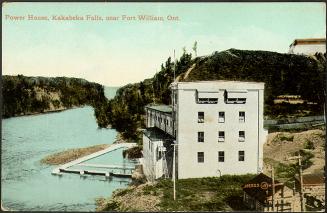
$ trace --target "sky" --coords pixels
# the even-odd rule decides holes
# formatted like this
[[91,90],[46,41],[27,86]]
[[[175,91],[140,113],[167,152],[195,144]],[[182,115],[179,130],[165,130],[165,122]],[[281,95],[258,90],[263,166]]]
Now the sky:
[[[290,45],[296,38],[324,38],[326,34],[326,7],[324,3],[303,3],[299,2],[291,3],[35,3],[4,3],[2,10],[2,75],[46,76],[53,77],[58,76],[77,77],[108,86],[121,86],[131,83],[135,83],[151,77],[160,70],[161,64],[165,62],[170,55],[173,59],[174,48],[178,59],[181,55],[183,47],[194,55],[192,48],[195,41],[197,41],[197,56],[212,54],[215,51],[221,51],[231,48],[250,50],[263,50],[287,53]],[[158,16],[163,17],[164,21],[138,21],[138,15]],[[85,20],[75,20],[67,21],[53,20],[53,16],[81,16]],[[28,20],[28,15],[39,16],[46,16],[49,20]],[[86,20],[87,15],[103,17],[104,21]],[[136,20],[122,20],[123,15],[131,17],[135,16]],[[106,20],[105,17],[119,17],[119,20]],[[178,17],[178,20],[168,20],[167,16]],[[23,17],[25,20],[16,20],[17,16]]]

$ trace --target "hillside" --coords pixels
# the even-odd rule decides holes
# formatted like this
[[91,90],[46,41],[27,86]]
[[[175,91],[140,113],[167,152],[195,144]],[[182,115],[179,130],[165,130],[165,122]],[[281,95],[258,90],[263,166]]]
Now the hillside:
[[276,132],[268,134],[267,140],[263,147],[263,153],[265,166],[265,170],[268,174],[267,170],[269,166],[267,165],[273,165],[275,169],[277,178],[283,179],[287,179],[294,176],[296,170],[297,160],[286,160],[293,156],[300,151],[302,157],[303,173],[319,173],[324,172],[325,160],[325,129],[315,129],[311,130],[294,133],[286,132]]
[[115,191],[110,199],[101,198],[97,200],[97,211],[123,211],[128,212],[147,211],[151,212],[156,211],[232,211],[250,210],[245,206],[243,204],[243,191],[241,186],[254,177],[256,175],[250,174],[245,175],[224,175],[220,177],[195,178],[185,179],[180,179],[176,180],[176,200],[173,200],[173,182],[169,179],[161,179],[154,183],[148,183],[135,186],[134,184],[125,189],[120,189]]
[[[242,201],[243,195],[241,186],[255,175],[224,175],[220,177],[193,178],[187,179],[178,179],[176,184],[177,198],[175,202],[173,199],[173,187],[171,179],[159,179],[154,183],[148,183],[137,185],[132,185],[125,189],[116,190],[110,198],[101,198],[97,200],[97,211],[234,211],[249,210],[244,206]],[[264,155],[264,174],[271,176],[270,165],[274,166],[276,179],[284,183],[291,188],[293,188],[293,177],[297,173],[298,169],[296,160],[288,160],[286,159],[293,156],[300,150],[302,157],[303,173],[320,173],[324,171],[325,161],[325,129],[316,129],[297,133],[281,132],[270,133],[263,147]]]
[[[265,82],[265,108],[264,113],[267,118],[271,119],[292,116],[302,116],[323,114],[324,90],[326,71],[326,55],[318,54],[311,57],[301,55],[283,54],[274,52],[262,51],[254,51],[230,49],[222,52],[214,52],[212,55],[199,57],[192,59],[192,55],[185,52],[175,64],[168,58],[166,62],[161,65],[161,70],[151,78],[135,84],[129,84],[119,89],[114,99],[109,102],[109,116],[108,121],[115,128],[122,133],[124,137],[137,139],[137,129],[143,126],[144,105],[151,103],[157,103],[170,104],[170,94],[169,85],[173,81],[174,65],[176,68],[176,74],[178,81],[222,80],[245,80],[250,81]],[[273,100],[279,95],[288,95],[299,95],[306,101],[302,104],[291,104],[283,103],[274,105]],[[307,104],[307,102],[313,102],[317,104]]]
[[4,75],[2,78],[3,88],[2,86],[3,100],[3,117],[6,118],[23,115],[36,114],[45,112],[56,111],[86,105],[90,105],[95,108],[95,112],[99,126],[104,126],[102,120],[102,107],[107,104],[107,100],[104,95],[104,89],[102,85],[89,82],[83,79],[62,77],[29,77],[21,75],[13,76]]

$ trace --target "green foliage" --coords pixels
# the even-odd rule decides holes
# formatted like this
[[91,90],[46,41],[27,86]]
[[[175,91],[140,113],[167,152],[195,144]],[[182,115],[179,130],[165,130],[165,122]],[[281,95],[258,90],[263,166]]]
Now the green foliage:
[[127,189],[121,189],[114,195],[118,196],[122,196],[131,192],[133,190],[129,188],[125,188]]
[[312,105],[304,103],[302,104],[292,104],[288,103],[272,104],[274,103],[267,104],[267,101],[264,108],[264,115],[269,117],[271,119],[276,119],[285,118],[291,115],[299,117],[308,116],[312,116],[321,115],[323,112],[323,105],[321,104],[312,104]]
[[[274,165],[277,178],[290,178],[294,177],[295,174],[298,174],[299,170],[299,166],[297,161],[291,164],[278,163],[275,167]],[[302,169],[305,169],[311,166],[312,164],[311,158],[315,157],[314,156],[312,153],[304,150],[300,150],[293,153],[293,156],[298,156],[299,151],[300,152],[302,159],[301,158]]]
[[276,167],[275,166],[276,177],[279,178],[289,178],[294,177],[295,173],[296,174],[298,166],[297,168],[296,164],[291,164],[289,165],[281,163],[278,163]]
[[[169,85],[172,83],[174,74],[174,64],[169,57],[165,63],[161,65],[161,70],[151,79],[146,79],[139,83],[133,84],[129,84],[119,89],[116,94],[115,98],[109,101],[109,112],[106,114],[109,116],[108,120],[112,127],[119,131],[125,139],[131,139],[137,141],[141,141],[140,135],[137,128],[145,127],[144,106],[153,102],[166,104],[170,104],[170,92]],[[175,75],[177,76],[185,71],[190,66],[191,60],[191,55],[185,52],[180,59],[176,61],[176,66]]]
[[292,54],[283,54],[265,51],[252,51],[244,50],[231,49],[221,52],[216,52],[211,56],[203,58],[189,75],[189,81],[198,80],[211,80],[215,79],[224,80],[235,80],[256,81],[265,82],[265,100],[266,104],[271,105],[275,97],[282,94],[293,94],[300,95],[306,100],[316,102],[320,105],[324,102],[324,93],[325,77],[326,73],[325,68],[325,55],[317,54],[315,58]]
[[[265,105],[264,114],[271,118],[279,118],[291,115],[301,116],[316,115],[323,113],[325,76],[325,55],[317,54],[313,57],[307,57],[302,55],[286,54],[264,51],[250,51],[244,50],[231,49],[221,52],[214,52],[211,56],[199,57],[192,59],[192,55],[185,51],[181,58],[174,63],[169,56],[166,62],[161,65],[161,69],[151,78],[135,84],[129,84],[119,89],[114,99],[110,101],[111,110],[109,121],[119,132],[123,132],[123,137],[137,139],[136,129],[144,127],[144,106],[150,103],[165,104],[170,104],[171,102],[169,85],[172,83],[174,74],[174,67],[176,67],[175,76],[181,76],[180,81],[221,80],[233,80],[265,82]],[[286,103],[278,104],[274,104],[273,101],[278,95],[288,95],[301,95],[304,100],[319,103],[315,105],[305,104],[290,104]],[[195,62],[195,67],[185,80],[183,78],[185,73]]]
[[314,150],[315,149],[314,144],[313,142],[307,139],[305,142],[304,147],[305,149],[309,149]]
[[162,211],[207,211],[230,210],[231,208],[234,210],[247,210],[245,206],[241,205],[243,192],[241,186],[256,175],[249,174],[247,175],[224,175],[219,178],[217,177],[182,179],[176,181],[177,198],[174,202],[173,197],[173,184],[171,180],[165,179],[160,180],[157,184],[145,187],[145,193],[150,194],[162,192],[163,196],[159,205]]
[[[3,117],[6,118],[14,116],[21,115],[44,112],[45,111],[51,110],[50,105],[52,104],[55,110],[61,108],[68,108],[86,105],[92,105],[95,109],[95,116],[100,127],[106,127],[109,123],[107,113],[110,112],[109,106],[104,95],[104,89],[102,85],[89,82],[83,79],[76,78],[58,77],[53,78],[43,77],[29,77],[21,75],[13,76],[4,75],[2,78],[3,85],[2,89],[3,95]],[[52,97],[54,94],[58,95],[60,99],[55,99]]]
[[[301,150],[294,152],[294,156],[298,156],[299,152],[302,158],[301,159],[302,168],[305,169],[311,166],[314,163],[310,160],[314,157],[314,153],[313,155],[310,151]],[[298,166],[297,167],[298,169]]]
[[142,156],[142,150],[143,150],[142,146],[135,146],[137,147],[133,147],[123,151],[123,156],[125,159],[126,155],[127,155],[129,159],[141,158]]
[[116,212],[118,210],[119,206],[117,202],[115,201],[111,201],[107,203],[105,207],[102,211],[111,211]]
[[279,135],[279,139],[282,141],[293,141],[294,135],[284,135],[284,134],[280,136]]

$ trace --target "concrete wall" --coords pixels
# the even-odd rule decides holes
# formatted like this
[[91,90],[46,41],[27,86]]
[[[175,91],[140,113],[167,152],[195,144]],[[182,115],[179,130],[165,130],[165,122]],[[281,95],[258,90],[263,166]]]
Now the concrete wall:
[[[262,146],[265,141],[267,133],[263,128],[263,93],[264,83],[232,82],[215,82],[196,82],[178,83],[177,88],[178,93],[177,106],[177,118],[178,122],[177,131],[178,153],[178,178],[190,178],[212,176],[218,176],[220,171],[221,175],[228,174],[236,174],[255,173],[262,168]],[[226,104],[224,101],[224,93],[225,89],[232,90],[247,89],[246,97],[247,99],[245,104]],[[196,104],[196,91],[218,91],[218,104]],[[225,111],[225,123],[218,123],[218,112]],[[218,131],[225,131],[225,142],[218,142]],[[218,151],[225,151],[225,162],[218,162]],[[245,111],[245,123],[239,123],[239,111]],[[204,163],[198,163],[197,152],[204,152]],[[198,123],[198,112],[204,112],[204,123]],[[245,131],[245,142],[239,142],[239,131]],[[238,151],[245,151],[245,161],[239,161]],[[198,131],[204,132],[204,142],[198,142]]]

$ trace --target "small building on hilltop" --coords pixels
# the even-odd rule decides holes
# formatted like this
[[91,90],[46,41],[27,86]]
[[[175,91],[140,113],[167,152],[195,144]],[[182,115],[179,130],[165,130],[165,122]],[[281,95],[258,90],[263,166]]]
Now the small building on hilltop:
[[[301,211],[300,198],[298,194],[296,195],[294,191],[278,181],[274,180],[275,192],[273,195],[273,183],[271,178],[262,173],[261,173],[242,186],[244,194],[243,195],[243,201],[245,205],[249,208],[257,211],[268,212],[272,211],[277,212],[288,212]],[[273,198],[274,200],[274,209],[273,206]]]
[[326,39],[324,38],[309,38],[307,39],[295,39],[291,45],[290,46],[289,53],[292,54],[299,54],[310,55],[314,55],[317,53],[326,53]]
[[176,177],[180,179],[189,178],[194,178],[232,174],[258,173],[262,171],[263,161],[263,145],[266,139],[267,133],[263,126],[264,83],[254,82],[226,81],[199,81],[197,82],[175,82],[171,84],[172,105],[149,105],[145,107],[146,115],[146,128],[143,135],[143,167],[145,174],[149,180],[165,177],[171,177],[173,165],[173,144],[176,148],[175,157]]

